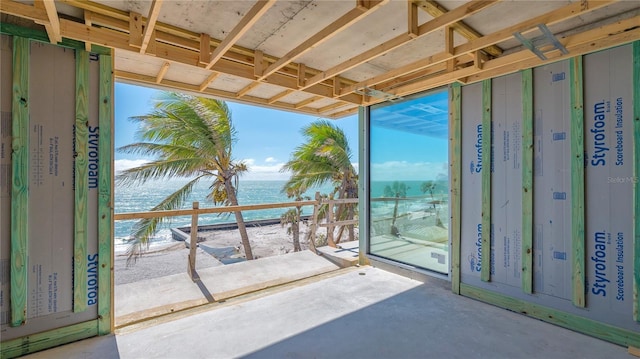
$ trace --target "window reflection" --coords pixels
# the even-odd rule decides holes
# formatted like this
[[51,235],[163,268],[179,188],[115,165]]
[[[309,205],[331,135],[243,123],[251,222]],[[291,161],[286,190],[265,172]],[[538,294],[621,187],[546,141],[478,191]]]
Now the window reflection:
[[449,236],[448,113],[448,95],[445,90],[397,103],[370,109],[370,224],[370,243],[369,252],[374,255],[446,274],[449,269]]

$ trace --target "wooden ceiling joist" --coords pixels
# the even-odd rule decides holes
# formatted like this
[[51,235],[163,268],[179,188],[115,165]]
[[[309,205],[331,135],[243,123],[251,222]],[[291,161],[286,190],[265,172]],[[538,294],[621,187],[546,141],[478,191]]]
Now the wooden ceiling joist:
[[156,76],[156,83],[159,84],[164,78],[170,66],[170,63],[168,62],[164,62],[157,75]]
[[268,99],[267,102],[270,104],[274,103],[279,100],[294,92],[292,89],[288,89],[284,91],[283,91]]
[[[455,23],[497,3],[497,0],[491,1],[476,1],[464,4],[442,16],[419,26],[416,25],[416,35],[402,34],[388,41],[376,46],[333,67],[318,74],[305,82],[305,86],[311,86],[344,72],[387,53],[407,43],[417,37],[424,36],[448,25]],[[409,26],[411,26],[411,19],[413,15],[409,13]],[[407,5],[411,8],[411,2]]]
[[206,65],[206,69],[211,69],[218,60],[235,44],[237,40],[247,32],[267,11],[270,8],[275,4],[276,0],[261,0],[257,2],[234,28],[216,48],[211,55],[210,62]]
[[153,34],[155,31],[155,26],[159,15],[160,9],[162,6],[162,0],[153,0],[151,6],[147,20],[144,27],[144,32],[142,38],[142,43],[140,49],[140,53],[144,54],[146,52]]
[[310,104],[314,102],[316,102],[324,98],[319,96],[315,96],[310,98],[309,98],[294,104],[294,108],[299,109],[305,107]]
[[[434,18],[441,16],[448,12],[447,10],[435,1],[429,0],[410,0]],[[473,40],[483,36],[480,33],[468,25],[463,21],[459,21],[452,24],[452,28],[459,34],[469,40]],[[500,47],[493,45],[483,49],[489,54],[496,57],[501,55],[503,51]]]
[[50,41],[53,44],[55,44],[62,41],[62,36],[61,36],[59,19],[54,1],[52,0],[36,0],[34,3],[34,7],[45,10],[48,19],[49,20],[40,24],[44,25]]
[[370,87],[392,79],[400,75],[422,70],[427,67],[439,65],[457,56],[460,56],[480,50],[492,45],[512,38],[514,32],[525,32],[540,23],[554,24],[567,19],[578,16],[605,6],[615,2],[615,0],[606,0],[589,3],[588,7],[583,7],[581,3],[572,3],[568,5],[520,23],[457,46],[453,50],[453,56],[445,51],[397,68],[380,75],[375,76],[355,84],[347,86],[341,89],[340,94],[342,96],[352,93],[359,88]]
[[304,41],[299,45],[290,51],[268,67],[257,80],[262,80],[298,58],[315,47],[334,36],[354,23],[370,14],[381,6],[391,0],[370,1],[362,2],[358,0],[359,5]]
[[242,89],[236,93],[236,97],[239,98],[244,96],[249,92],[259,86],[261,83],[257,81],[255,81],[253,82]]
[[200,84],[199,89],[200,93],[201,92],[205,90],[220,74],[219,72],[215,71],[214,71]]

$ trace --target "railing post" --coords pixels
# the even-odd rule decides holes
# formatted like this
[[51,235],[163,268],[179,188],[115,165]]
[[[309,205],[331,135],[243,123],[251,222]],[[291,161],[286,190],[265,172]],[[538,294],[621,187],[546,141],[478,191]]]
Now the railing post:
[[199,202],[195,201],[197,202],[193,202],[192,208],[193,210],[192,215],[190,237],[190,252],[188,258],[188,271],[189,275],[193,281],[198,280],[197,275],[195,270],[196,266],[196,252],[198,229],[198,216]]
[[335,204],[333,200],[329,198],[327,212],[328,214],[327,225],[327,242],[328,246],[335,248],[337,247],[335,242],[334,239],[334,210]]
[[309,239],[309,246],[312,251],[317,254],[315,243],[318,218],[320,203],[320,193],[316,191],[315,196],[316,203],[314,205],[312,220]]

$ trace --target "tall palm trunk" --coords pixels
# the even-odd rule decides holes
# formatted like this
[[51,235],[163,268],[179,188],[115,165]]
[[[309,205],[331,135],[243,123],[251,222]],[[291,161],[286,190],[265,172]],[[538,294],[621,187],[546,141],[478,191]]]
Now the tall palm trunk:
[[[253,256],[252,251],[242,213],[241,211],[234,212],[234,213],[240,234],[245,253],[246,260],[250,260],[254,259]],[[225,183],[225,187],[230,204],[236,206],[238,205],[235,189],[228,180]]]

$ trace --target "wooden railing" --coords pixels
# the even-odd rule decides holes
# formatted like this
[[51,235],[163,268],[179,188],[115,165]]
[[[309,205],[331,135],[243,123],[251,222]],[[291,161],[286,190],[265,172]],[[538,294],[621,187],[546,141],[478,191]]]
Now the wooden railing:
[[[315,200],[245,205],[205,208],[199,208],[199,202],[193,202],[191,209],[137,212],[119,213],[114,214],[114,221],[143,219],[168,217],[191,216],[191,227],[189,243],[190,247],[190,252],[188,256],[188,260],[187,271],[193,280],[197,280],[197,274],[195,270],[196,258],[197,234],[199,215],[205,214],[224,213],[232,213],[240,211],[247,211],[280,208],[285,208],[309,206],[314,206],[309,244],[311,250],[316,254],[315,241],[315,232],[318,227],[324,227],[328,228],[327,237],[328,245],[335,247],[336,245],[333,236],[334,227],[351,225],[352,226],[358,223],[357,219],[341,221],[334,221],[334,207],[340,204],[358,203],[358,198],[333,200],[324,198],[323,199],[317,191]],[[318,219],[321,205],[327,205],[330,210],[327,213],[326,222],[320,224]]]

